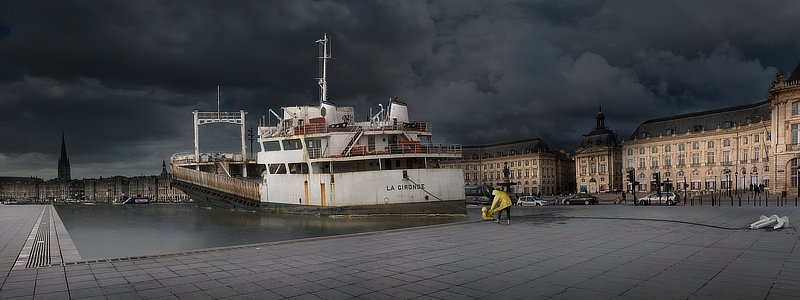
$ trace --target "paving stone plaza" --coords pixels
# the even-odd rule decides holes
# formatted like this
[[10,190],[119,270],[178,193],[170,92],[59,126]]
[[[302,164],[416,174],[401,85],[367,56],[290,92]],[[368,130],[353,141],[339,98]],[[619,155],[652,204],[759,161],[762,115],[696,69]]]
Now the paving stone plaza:
[[[213,298],[272,299],[280,298],[317,299],[365,298],[370,299],[534,299],[545,298],[568,299],[797,299],[800,295],[800,251],[798,235],[794,227],[777,230],[722,229],[695,224],[690,222],[741,229],[763,215],[787,215],[791,221],[800,220],[800,210],[794,207],[664,207],[654,206],[642,207],[610,205],[530,208],[514,208],[511,226],[476,220],[459,223],[397,230],[202,250],[143,257],[83,261],[66,251],[62,263],[35,268],[13,267],[45,206],[7,206],[0,207],[0,299],[209,299]],[[628,218],[657,219],[661,221],[632,219]],[[662,221],[677,220],[685,223]]]

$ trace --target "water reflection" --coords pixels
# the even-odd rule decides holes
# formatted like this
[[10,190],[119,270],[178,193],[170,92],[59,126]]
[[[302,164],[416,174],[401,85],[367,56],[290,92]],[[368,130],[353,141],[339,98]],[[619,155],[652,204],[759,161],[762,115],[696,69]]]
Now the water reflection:
[[189,204],[174,205],[57,206],[56,209],[80,254],[85,259],[109,258],[174,252],[187,250],[285,240],[419,226],[468,220],[466,217],[332,217],[281,215],[202,209]]

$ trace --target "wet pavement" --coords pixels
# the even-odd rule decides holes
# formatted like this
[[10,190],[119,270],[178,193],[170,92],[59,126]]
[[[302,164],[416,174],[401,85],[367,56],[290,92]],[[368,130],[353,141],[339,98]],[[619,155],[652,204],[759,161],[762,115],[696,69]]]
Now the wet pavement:
[[683,299],[687,298],[794,299],[800,297],[800,250],[797,231],[793,227],[780,230],[741,230],[762,215],[787,215],[791,221],[800,220],[800,210],[793,206],[777,207],[722,207],[598,205],[513,208],[511,226],[481,220],[451,224],[202,250],[162,255],[63,263],[56,266],[10,270],[14,261],[7,262],[15,250],[18,255],[41,210],[35,206],[20,208],[0,207],[0,245],[2,249],[0,298],[51,298],[55,299],[152,298],[188,299],[223,298],[260,298],[337,299],[358,297],[372,299],[465,299],[476,298],[521,299],[553,298],[558,299]]

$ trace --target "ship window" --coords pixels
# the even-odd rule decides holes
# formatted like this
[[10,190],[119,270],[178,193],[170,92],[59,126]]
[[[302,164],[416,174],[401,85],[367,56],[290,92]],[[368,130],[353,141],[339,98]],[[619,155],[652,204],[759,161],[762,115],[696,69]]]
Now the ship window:
[[280,151],[280,142],[276,141],[266,141],[268,142],[264,142],[264,150],[267,151]]
[[303,163],[289,163],[289,170],[291,174],[308,174],[308,168],[307,164]]
[[286,168],[284,164],[269,164],[269,168],[270,174],[286,174]]
[[283,142],[283,146],[284,150],[295,150],[302,149],[302,144],[300,140],[301,139],[293,139],[289,140],[284,140]]

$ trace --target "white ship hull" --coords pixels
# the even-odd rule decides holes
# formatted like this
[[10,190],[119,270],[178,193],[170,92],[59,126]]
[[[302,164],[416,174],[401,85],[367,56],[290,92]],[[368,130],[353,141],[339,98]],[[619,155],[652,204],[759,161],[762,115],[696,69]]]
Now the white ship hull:
[[[463,213],[465,195],[464,194],[462,173],[455,169],[409,169],[407,170],[385,170],[330,174],[295,174],[279,176],[273,176],[261,184],[262,207],[268,207],[286,212],[314,210],[321,210],[327,212],[337,212],[347,214],[350,210],[361,211],[369,210],[371,205],[386,213],[391,213],[391,207],[397,207],[400,212],[412,206],[419,207],[443,206],[441,210],[431,210],[427,208],[419,211],[408,211],[404,213]],[[404,179],[404,172],[409,179]]]

